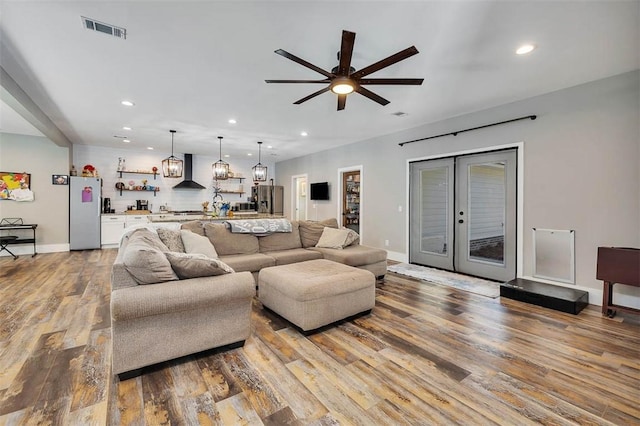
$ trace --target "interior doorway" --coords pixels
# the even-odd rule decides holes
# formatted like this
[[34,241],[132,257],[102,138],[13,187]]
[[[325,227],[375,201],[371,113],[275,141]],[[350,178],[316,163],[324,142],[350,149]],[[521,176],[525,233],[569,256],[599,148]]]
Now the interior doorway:
[[362,167],[356,167],[354,168],[346,168],[340,170],[341,191],[340,212],[342,220],[341,226],[351,229],[360,234],[361,234],[362,200]]
[[292,220],[300,221],[301,220],[307,220],[308,181],[306,173],[302,175],[296,175],[292,176],[291,186],[292,190],[291,215]]
[[409,262],[449,270],[501,281],[508,281],[516,277],[517,227],[517,149],[458,156],[433,160],[410,162],[410,207]]

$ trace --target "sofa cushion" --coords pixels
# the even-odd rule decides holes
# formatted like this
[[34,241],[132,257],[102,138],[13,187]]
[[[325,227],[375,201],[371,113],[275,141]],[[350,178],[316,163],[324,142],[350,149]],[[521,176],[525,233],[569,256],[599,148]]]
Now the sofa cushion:
[[166,252],[165,254],[177,276],[181,279],[185,279],[209,276],[221,275],[234,272],[234,270],[223,262],[218,259],[212,258],[200,253],[192,253]]
[[[150,236],[136,233],[130,236],[127,246],[125,247],[122,260],[126,269],[133,277],[138,284],[153,284],[179,279],[172,269],[170,263],[162,251],[151,242]],[[162,244],[156,234],[159,243]]]
[[259,244],[259,251],[262,253],[266,252],[302,248],[302,244],[300,239],[299,224],[297,221],[292,221],[291,224],[292,231],[283,233],[273,233],[269,235],[260,237],[258,238]]
[[242,254],[254,254],[259,252],[259,247],[258,238],[251,234],[234,234],[229,231],[224,223],[207,223],[205,226],[205,234],[214,245],[219,256]]
[[386,261],[387,257],[387,252],[381,249],[359,245],[351,245],[342,250],[338,250],[330,248],[324,248],[314,247],[309,249],[312,250],[317,251],[323,254],[324,259],[330,260],[350,266],[354,266],[355,267]]
[[359,241],[359,235],[355,231],[346,228],[338,229],[327,227],[325,227],[316,247],[342,249]]
[[275,261],[272,257],[260,253],[241,255],[230,255],[219,258],[221,260],[232,268],[237,272],[246,271],[253,272],[257,272],[266,267],[275,266]]
[[317,244],[322,234],[325,227],[339,228],[336,218],[332,218],[320,222],[314,221],[299,221],[299,227],[300,237],[303,248],[313,247]]
[[202,254],[210,258],[217,258],[218,254],[215,248],[207,237],[199,235],[189,230],[184,230],[184,229],[180,231],[186,254],[187,253],[197,253]]
[[205,233],[202,222],[198,220],[194,220],[196,221],[189,221],[182,224],[180,228],[185,230],[189,230],[199,235],[204,236],[205,236]]
[[321,253],[316,251],[309,250],[301,248],[291,249],[279,251],[275,251],[265,252],[264,254],[268,256],[274,258],[276,266],[290,264],[309,260],[322,259],[323,257]]
[[166,228],[158,228],[157,233],[160,239],[167,247],[170,251],[175,252],[185,252],[185,247],[184,247],[180,231]]

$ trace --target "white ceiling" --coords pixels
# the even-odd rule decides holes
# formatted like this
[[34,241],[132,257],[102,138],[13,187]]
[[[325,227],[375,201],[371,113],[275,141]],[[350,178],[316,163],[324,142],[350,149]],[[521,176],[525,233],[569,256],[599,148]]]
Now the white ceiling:
[[[262,155],[278,161],[564,88],[640,68],[639,1],[408,1],[106,1],[5,1],[0,1],[2,54],[0,64],[73,143],[139,149],[149,146],[167,154],[171,147],[169,129],[176,129],[175,151],[218,156],[217,135],[223,135],[223,152],[235,157],[257,152],[257,140],[274,147]],[[328,92],[298,106],[291,103],[323,87],[310,84],[265,84],[264,79],[320,79],[324,77],[274,53],[279,47],[328,71],[335,66],[343,28],[357,33],[352,64],[357,70],[414,44],[421,53],[370,76],[425,78],[423,86],[368,86],[391,103],[384,107],[357,94],[349,95],[345,111],[336,111],[336,96]],[[87,30],[81,24],[81,15],[127,29],[126,41]],[[513,51],[524,42],[536,43],[538,49],[526,56],[516,56]],[[125,98],[137,103],[129,109],[119,104]],[[125,145],[113,135],[128,136],[132,142]],[[4,104],[2,130],[8,125]],[[408,114],[400,118],[392,114],[400,111]],[[234,126],[226,122],[230,118],[238,119]],[[123,126],[133,127],[131,132],[122,131]],[[310,134],[306,137],[299,136],[302,129]]]

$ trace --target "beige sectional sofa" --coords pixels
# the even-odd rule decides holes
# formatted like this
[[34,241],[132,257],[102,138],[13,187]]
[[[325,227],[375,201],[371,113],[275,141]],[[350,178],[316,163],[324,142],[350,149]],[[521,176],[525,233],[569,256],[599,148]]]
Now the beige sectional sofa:
[[323,258],[355,267],[371,271],[377,278],[386,275],[387,261],[387,254],[385,250],[365,246],[355,243],[340,249],[316,247],[325,227],[338,228],[337,219],[330,219],[323,221],[291,221],[292,233],[275,233],[264,236],[259,236],[248,234],[234,234],[222,223],[211,223],[196,221],[186,223],[182,225],[182,229],[186,229],[209,238],[216,250],[221,260],[230,266],[236,271],[248,271],[252,273],[257,284],[258,273],[261,269],[271,266],[276,266]]
[[[292,232],[278,233],[262,236],[232,233],[223,223],[205,223],[198,221],[183,224],[181,229],[206,237],[212,244],[215,254],[179,253],[185,249],[181,242],[173,243],[161,240],[158,234],[167,235],[159,230],[137,229],[124,235],[112,271],[111,315],[112,323],[113,374],[121,374],[146,366],[216,347],[243,343],[250,333],[251,304],[256,292],[259,271],[266,267],[289,264],[323,258],[370,271],[378,278],[386,273],[386,251],[354,244],[341,248],[316,248],[325,227],[338,228],[336,219],[323,222],[291,222]],[[189,239],[194,238],[192,233],[188,232]]]

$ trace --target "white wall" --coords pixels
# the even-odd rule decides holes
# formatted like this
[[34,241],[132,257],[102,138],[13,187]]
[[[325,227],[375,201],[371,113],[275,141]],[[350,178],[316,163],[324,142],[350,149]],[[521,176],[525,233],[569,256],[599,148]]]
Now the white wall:
[[[151,151],[143,151],[137,152],[129,150],[81,145],[74,145],[73,161],[79,173],[85,164],[91,164],[98,169],[99,174],[103,181],[103,197],[111,197],[111,207],[120,213],[126,210],[127,205],[134,205],[136,199],[147,199],[154,213],[159,211],[160,205],[165,204],[172,210],[200,210],[202,202],[209,201],[211,206],[213,195],[213,181],[211,171],[211,166],[219,158],[200,155],[193,155],[193,180],[207,188],[203,190],[181,189],[172,189],[175,185],[182,181],[184,177],[179,179],[165,178],[161,175],[161,163],[170,153],[159,153]],[[251,177],[251,169],[257,161],[254,157],[235,159],[224,159],[230,164],[230,168],[236,175],[240,173],[245,179],[241,182],[234,180],[221,181],[220,185],[223,189],[232,190],[239,190],[240,184],[246,193],[241,196],[234,194],[223,194],[224,200],[232,203],[246,201],[250,194],[250,188],[253,183]],[[121,181],[128,183],[131,179],[138,185],[145,177],[150,185],[156,185],[161,188],[154,197],[153,192],[123,191],[121,196],[115,186],[116,182]],[[150,170],[154,165],[160,172],[155,181],[151,175],[124,174],[121,180],[117,171],[119,157],[125,158],[126,168],[130,170]],[[269,178],[273,177],[274,164],[266,162],[262,162],[268,167]],[[181,154],[175,153],[176,158],[184,159]]]
[[[339,193],[339,183],[335,182],[336,170],[354,163],[363,164],[363,191],[361,199],[365,213],[361,226],[368,245],[384,248],[401,259],[407,255],[407,221],[408,179],[407,160],[519,142],[524,146],[524,207],[523,276],[531,276],[533,259],[531,228],[570,229],[576,230],[576,286],[590,291],[590,303],[601,304],[602,283],[595,279],[597,246],[640,247],[640,70],[509,104],[469,114],[299,158],[277,163],[277,180],[287,185],[289,176],[308,173],[309,182],[328,181],[332,183],[332,199],[316,209],[318,220],[335,216]],[[537,121],[526,120],[446,137],[401,146],[397,143],[525,116],[537,113]],[[640,288],[619,285],[614,288],[621,302],[640,308]],[[290,201],[289,188],[285,188],[285,202]],[[384,247],[384,240],[389,240],[389,247]]]
[[[52,174],[68,174],[69,149],[58,146],[45,137],[19,135],[7,133],[0,133],[0,171],[7,172],[25,172],[31,174],[31,189],[34,194],[34,202],[0,201],[0,218],[9,217],[21,217],[25,223],[34,223],[38,225],[36,232],[38,248],[39,252],[68,250],[69,210],[69,187],[64,185],[52,185]],[[12,245],[11,250],[17,254],[32,253],[32,245]]]

